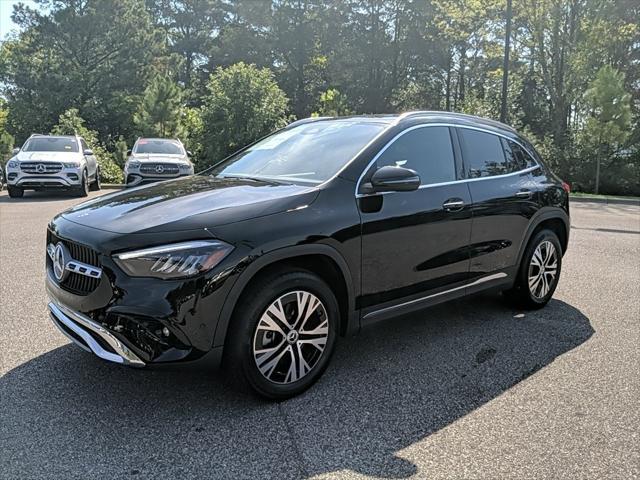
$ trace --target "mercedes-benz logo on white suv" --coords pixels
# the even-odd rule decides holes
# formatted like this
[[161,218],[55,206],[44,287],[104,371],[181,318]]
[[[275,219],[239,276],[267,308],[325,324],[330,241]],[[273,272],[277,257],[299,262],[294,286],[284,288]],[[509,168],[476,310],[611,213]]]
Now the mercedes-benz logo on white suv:
[[58,242],[55,247],[53,258],[53,270],[55,278],[60,282],[65,278],[69,271],[66,269],[67,261],[67,254],[65,246],[60,242]]
[[156,173],[161,174],[164,172],[164,166],[162,165],[157,165],[155,168]]
[[36,171],[39,173],[44,173],[46,170],[46,168],[44,164],[38,164],[36,167]]

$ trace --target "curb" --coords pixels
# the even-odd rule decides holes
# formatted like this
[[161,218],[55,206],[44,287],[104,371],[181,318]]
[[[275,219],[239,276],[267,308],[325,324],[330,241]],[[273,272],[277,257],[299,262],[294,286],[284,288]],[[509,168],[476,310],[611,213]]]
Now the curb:
[[104,182],[101,186],[102,189],[120,189],[124,188],[124,185],[122,184],[104,184]]
[[640,206],[640,199],[636,199],[628,198],[630,199],[618,198],[594,197],[570,196],[570,202],[575,203],[593,203],[617,205],[627,205]]

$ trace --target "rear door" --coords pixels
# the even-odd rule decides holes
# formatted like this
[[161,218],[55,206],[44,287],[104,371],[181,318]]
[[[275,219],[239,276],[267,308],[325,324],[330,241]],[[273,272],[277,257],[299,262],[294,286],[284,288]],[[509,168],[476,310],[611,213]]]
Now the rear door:
[[418,171],[422,183],[418,190],[407,192],[387,192],[383,194],[358,195],[362,226],[362,295],[360,303],[364,320],[371,314],[438,292],[463,284],[467,280],[469,265],[468,244],[471,230],[470,197],[467,184],[459,181],[462,168],[461,161],[456,165],[459,156],[453,152],[458,143],[448,126],[419,125],[403,131],[381,151],[361,179],[360,184],[365,183],[378,168],[388,165],[398,165]]
[[510,274],[514,273],[520,244],[531,217],[537,209],[537,193],[531,174],[532,168],[518,163],[514,156],[514,149],[506,138],[490,132],[466,127],[457,127],[466,171],[469,178],[468,182],[472,203],[472,221],[470,253],[470,278],[480,277],[497,272]]

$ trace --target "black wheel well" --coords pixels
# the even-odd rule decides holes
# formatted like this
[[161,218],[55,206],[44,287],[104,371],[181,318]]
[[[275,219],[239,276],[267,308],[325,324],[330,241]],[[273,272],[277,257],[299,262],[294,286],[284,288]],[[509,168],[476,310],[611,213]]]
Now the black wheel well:
[[559,218],[551,218],[542,221],[536,227],[530,238],[532,238],[535,234],[544,229],[548,229],[552,231],[557,235],[561,245],[563,254],[566,252],[568,243],[568,235],[567,228],[563,220]]
[[265,276],[270,275],[275,271],[293,269],[297,268],[307,270],[319,276],[329,287],[336,297],[340,311],[340,334],[345,335],[348,327],[349,311],[349,304],[348,291],[345,278],[338,264],[330,257],[325,254],[313,254],[303,255],[282,259],[266,265],[256,272],[251,279],[244,287],[239,297],[239,300],[251,286],[252,284]]

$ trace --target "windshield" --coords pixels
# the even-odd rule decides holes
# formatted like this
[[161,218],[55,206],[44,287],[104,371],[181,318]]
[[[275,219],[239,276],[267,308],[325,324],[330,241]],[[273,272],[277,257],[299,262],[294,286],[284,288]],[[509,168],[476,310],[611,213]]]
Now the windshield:
[[31,137],[22,148],[22,151],[29,152],[78,152],[78,145],[76,139],[72,137]]
[[263,179],[280,180],[287,182],[321,183],[332,177],[368,143],[388,125],[384,122],[374,122],[357,119],[345,119],[314,122],[297,126],[290,129],[280,131],[260,141],[254,145],[214,167],[210,174],[223,177],[247,177]]
[[137,142],[133,150],[133,154],[160,154],[179,155],[183,155],[184,153],[182,146],[177,140],[153,139],[139,139]]

